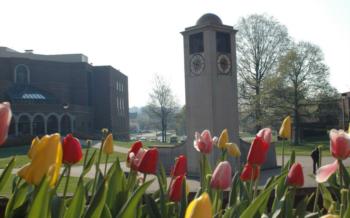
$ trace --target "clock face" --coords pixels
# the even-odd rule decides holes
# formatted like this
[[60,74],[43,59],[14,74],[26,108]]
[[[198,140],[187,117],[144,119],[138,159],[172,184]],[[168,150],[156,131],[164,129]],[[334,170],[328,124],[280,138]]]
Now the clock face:
[[230,71],[231,67],[231,63],[230,58],[226,55],[222,54],[218,56],[217,61],[217,65],[220,73],[224,74],[228,74]]
[[205,67],[204,59],[202,55],[198,54],[194,55],[193,55],[190,61],[190,70],[191,74],[196,75],[200,75],[203,71]]

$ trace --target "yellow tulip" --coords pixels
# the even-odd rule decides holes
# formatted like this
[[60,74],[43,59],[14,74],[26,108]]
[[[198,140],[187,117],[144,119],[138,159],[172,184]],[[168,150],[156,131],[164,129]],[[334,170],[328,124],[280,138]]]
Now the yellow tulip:
[[350,135],[350,124],[349,122],[348,128],[348,132]]
[[292,121],[290,116],[287,116],[283,121],[283,122],[279,131],[279,136],[283,138],[290,139],[291,139],[291,123]]
[[186,218],[212,218],[212,205],[209,196],[205,191],[199,198],[193,200],[188,206],[186,210],[185,217]]
[[221,133],[220,137],[219,137],[217,145],[220,149],[224,149],[225,148],[225,144],[228,143],[229,140],[228,133],[227,129],[224,129]]
[[18,171],[18,175],[29,183],[31,184],[38,185],[42,179],[45,174],[47,174],[50,181],[50,187],[54,187],[57,181],[62,163],[62,158],[63,154],[60,135],[57,133],[49,136],[44,136],[35,146],[31,154],[32,159],[31,163],[28,164]]
[[339,215],[325,214],[327,215],[325,215],[320,218],[339,218]]
[[113,136],[111,133],[109,134],[108,135],[104,141],[103,146],[103,152],[108,155],[112,154],[113,152]]
[[29,151],[27,155],[31,160],[32,158],[36,152],[37,148],[38,149],[37,145],[39,144],[40,140],[38,137],[35,137],[32,141],[30,150]]
[[234,157],[240,157],[241,155],[240,149],[239,148],[237,144],[233,143],[226,143],[225,145],[226,151],[227,149],[228,154]]

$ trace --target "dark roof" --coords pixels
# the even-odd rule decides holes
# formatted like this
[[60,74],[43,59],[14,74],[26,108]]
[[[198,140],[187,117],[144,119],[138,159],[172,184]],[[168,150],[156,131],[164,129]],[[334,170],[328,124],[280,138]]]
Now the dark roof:
[[45,103],[49,104],[56,103],[57,101],[56,97],[48,92],[46,91],[41,90],[35,87],[28,85],[21,85],[17,84],[12,86],[5,92],[6,95],[9,99],[11,103]]

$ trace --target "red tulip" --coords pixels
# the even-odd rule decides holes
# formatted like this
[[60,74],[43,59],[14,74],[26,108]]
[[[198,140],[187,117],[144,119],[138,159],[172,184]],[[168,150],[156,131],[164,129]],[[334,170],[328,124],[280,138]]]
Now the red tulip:
[[256,165],[261,165],[265,162],[267,153],[268,152],[269,144],[263,140],[263,138],[256,136],[252,143],[249,151],[248,154],[247,160],[249,164]]
[[252,180],[254,181],[258,178],[260,171],[258,166],[253,167],[251,164],[247,163],[244,167],[241,173],[240,178],[243,181],[248,181]]
[[130,166],[130,153],[134,153],[136,155],[140,149],[141,149],[143,145],[141,141],[136,141],[135,144],[134,142],[128,152],[127,156],[127,160],[126,162],[127,166]]
[[287,177],[287,183],[288,185],[300,187],[304,185],[304,177],[302,167],[300,163],[294,163],[290,169],[288,174]]
[[151,174],[155,174],[157,169],[158,155],[158,150],[157,148],[153,148],[149,150],[140,151],[138,152],[132,164],[131,164],[133,169],[138,171],[142,173]]
[[332,129],[330,132],[330,151],[334,158],[342,160],[346,159],[350,154],[350,138],[349,134],[348,134],[342,130],[338,130]]
[[68,134],[63,140],[62,149],[63,147],[63,157],[62,162],[66,164],[74,164],[79,162],[82,158],[82,150],[81,145],[78,139],[72,136],[72,134]]
[[209,130],[204,130],[200,135],[197,131],[195,134],[194,146],[196,150],[205,154],[208,154],[212,151],[213,147],[214,143],[215,145],[215,141],[211,136],[211,134]]
[[141,160],[146,152],[146,150],[142,148],[140,149],[139,149],[137,153],[131,152],[128,156],[128,157],[130,160],[130,166],[132,170],[138,171],[138,167],[141,161]]
[[10,125],[12,114],[10,106],[10,103],[6,102],[2,102],[4,103],[0,103],[0,145],[4,143],[6,141],[8,134],[8,130]]
[[171,172],[171,177],[176,177],[182,175],[186,175],[187,171],[187,160],[186,156],[182,155],[180,155],[176,160],[175,165],[172,171]]
[[210,185],[212,188],[224,190],[228,188],[230,185],[231,181],[232,169],[230,163],[227,161],[223,161],[218,164],[213,173],[211,180]]
[[182,184],[184,180],[184,176],[182,175],[178,176],[177,176],[170,186],[169,199],[174,202],[179,202],[181,200],[182,194]]
[[272,136],[272,132],[270,128],[264,128],[260,130],[257,134],[257,136],[261,137],[269,146],[271,144]]

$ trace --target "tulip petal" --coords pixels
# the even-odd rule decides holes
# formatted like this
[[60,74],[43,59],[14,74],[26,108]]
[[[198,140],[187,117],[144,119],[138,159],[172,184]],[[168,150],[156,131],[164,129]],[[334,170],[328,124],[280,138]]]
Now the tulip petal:
[[322,183],[327,181],[331,175],[335,173],[337,171],[338,167],[338,162],[336,159],[333,163],[323,166],[317,170],[316,175],[316,180],[318,183]]

